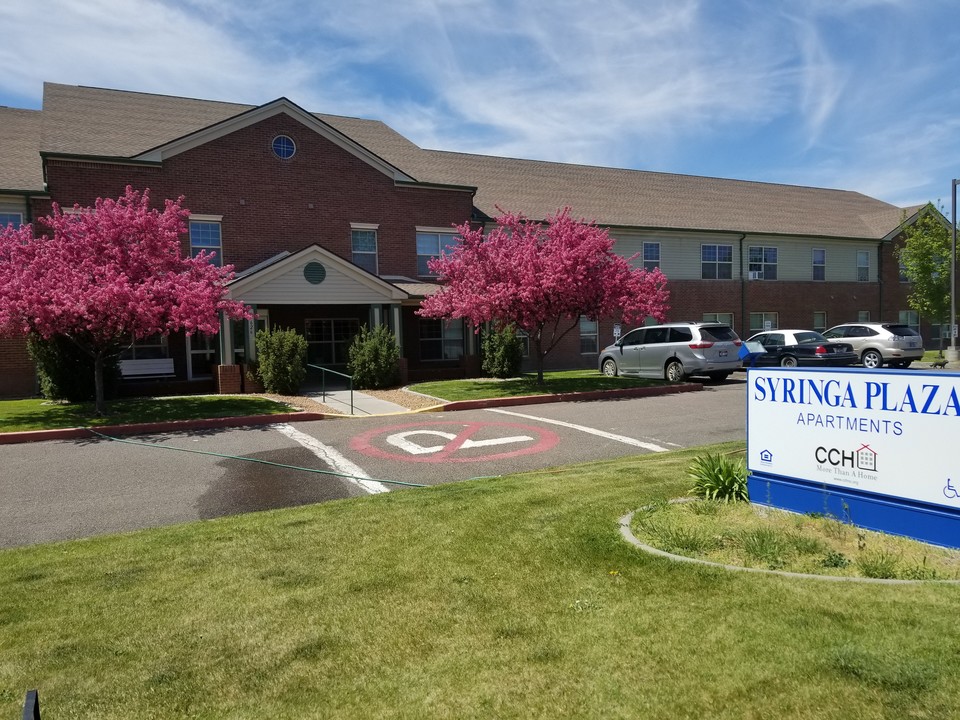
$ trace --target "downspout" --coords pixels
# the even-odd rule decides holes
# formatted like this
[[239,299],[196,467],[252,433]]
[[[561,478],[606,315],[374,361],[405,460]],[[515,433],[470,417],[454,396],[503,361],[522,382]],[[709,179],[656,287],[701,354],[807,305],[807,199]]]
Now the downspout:
[[883,277],[883,243],[882,241],[878,243],[877,279],[878,285],[878,293],[879,311],[878,320],[884,321],[883,302],[883,292],[884,284],[882,279]]
[[739,239],[740,293],[740,305],[741,327],[740,336],[746,339],[749,326],[747,322],[746,311],[746,300],[745,296],[746,290],[746,283],[744,271],[743,254],[743,244],[746,237],[746,233],[742,233]]

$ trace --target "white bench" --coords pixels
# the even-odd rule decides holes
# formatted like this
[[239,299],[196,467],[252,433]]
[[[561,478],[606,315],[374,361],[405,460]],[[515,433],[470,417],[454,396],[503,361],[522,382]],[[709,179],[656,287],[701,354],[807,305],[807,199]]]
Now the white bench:
[[121,374],[124,379],[139,379],[175,377],[173,358],[157,358],[155,359],[123,360],[119,363]]

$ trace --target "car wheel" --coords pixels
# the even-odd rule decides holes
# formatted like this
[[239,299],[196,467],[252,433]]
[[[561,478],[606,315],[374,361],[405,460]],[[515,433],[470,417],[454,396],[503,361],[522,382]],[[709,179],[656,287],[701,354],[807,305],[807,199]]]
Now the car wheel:
[[883,359],[880,353],[875,350],[868,350],[863,353],[861,360],[862,364],[865,368],[872,369],[880,368],[883,363]]
[[794,356],[786,355],[781,358],[780,362],[780,366],[786,368],[794,368],[798,366],[798,361]]
[[605,376],[614,377],[618,376],[618,369],[615,361],[611,359],[606,359],[602,364],[602,372]]
[[664,376],[667,381],[674,382],[679,382],[683,380],[685,375],[682,364],[676,360],[671,360],[665,365]]
[[711,381],[716,382],[721,382],[725,381],[730,374],[730,372],[713,372],[708,374]]

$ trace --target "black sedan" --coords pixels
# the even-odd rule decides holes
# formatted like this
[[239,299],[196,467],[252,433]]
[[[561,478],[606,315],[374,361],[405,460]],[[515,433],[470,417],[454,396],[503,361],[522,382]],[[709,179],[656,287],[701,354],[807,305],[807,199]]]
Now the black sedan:
[[846,366],[859,362],[859,358],[849,343],[831,341],[818,332],[807,330],[785,330],[777,329],[756,334],[747,340],[748,348],[750,343],[759,343],[764,352],[752,356],[743,362],[745,366],[763,366],[778,365],[782,367],[795,367],[799,366],[826,367]]

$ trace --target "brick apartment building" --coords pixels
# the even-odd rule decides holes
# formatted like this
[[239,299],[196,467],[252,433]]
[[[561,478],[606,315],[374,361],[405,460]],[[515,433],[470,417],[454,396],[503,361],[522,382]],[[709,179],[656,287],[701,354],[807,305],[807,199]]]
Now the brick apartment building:
[[[128,353],[133,358],[171,358],[178,388],[212,390],[218,372],[225,385],[240,377],[236,366],[254,355],[252,336],[258,326],[292,327],[307,336],[311,361],[336,368],[345,364],[347,345],[362,324],[387,324],[399,336],[407,380],[477,375],[480,346],[470,327],[416,317],[420,299],[437,288],[426,262],[455,240],[455,224],[489,225],[499,206],[540,220],[569,204],[574,215],[593,219],[610,230],[619,252],[666,273],[671,291],[670,320],[714,319],[728,322],[744,337],[767,326],[823,329],[841,322],[862,319],[902,321],[919,328],[928,339],[937,331],[909,310],[893,250],[904,214],[911,217],[919,208],[900,208],[855,192],[493,157],[422,149],[378,121],[310,113],[285,98],[255,106],[47,83],[41,110],[0,108],[0,225],[25,223],[50,211],[51,204],[92,206],[97,197],[119,197],[127,185],[150,190],[156,204],[182,195],[191,215],[183,251],[214,250],[238,271],[229,292],[257,309],[257,322],[227,324],[218,337],[158,337],[136,343]],[[613,319],[581,319],[580,326],[547,360],[553,368],[596,367],[598,349],[613,340]],[[29,395],[35,391],[34,369],[20,340],[0,340],[0,396]]]

